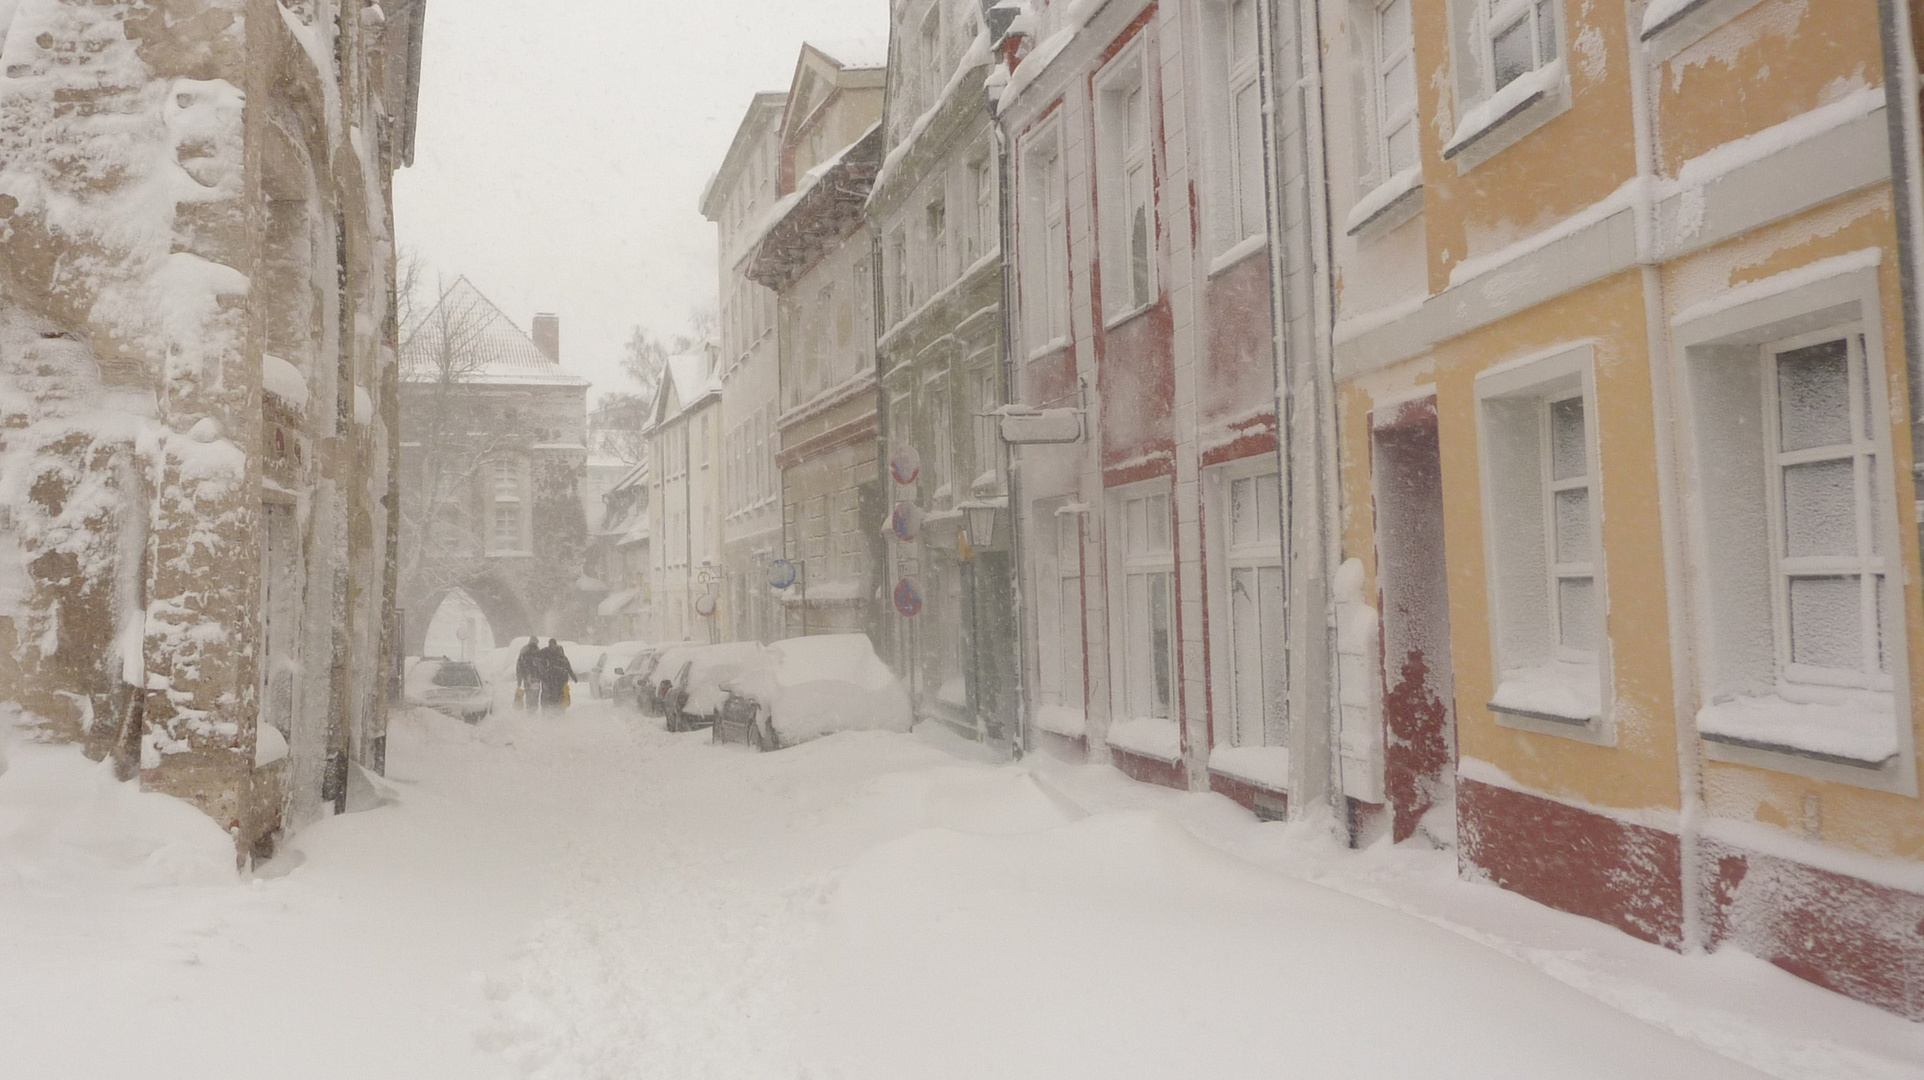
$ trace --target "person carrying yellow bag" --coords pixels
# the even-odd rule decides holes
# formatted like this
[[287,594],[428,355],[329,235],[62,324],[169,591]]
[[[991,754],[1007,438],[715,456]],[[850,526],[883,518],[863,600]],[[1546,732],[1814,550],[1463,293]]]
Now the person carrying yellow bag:
[[548,646],[537,653],[540,659],[539,681],[542,709],[547,710],[565,709],[569,704],[568,687],[575,675],[568,657],[556,639],[550,638]]

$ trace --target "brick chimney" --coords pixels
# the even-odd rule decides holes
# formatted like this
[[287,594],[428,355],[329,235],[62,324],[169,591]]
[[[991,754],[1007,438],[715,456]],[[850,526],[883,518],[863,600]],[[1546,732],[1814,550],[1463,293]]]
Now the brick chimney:
[[537,348],[553,363],[559,364],[560,335],[559,316],[552,313],[538,313],[533,317],[532,328],[532,339]]

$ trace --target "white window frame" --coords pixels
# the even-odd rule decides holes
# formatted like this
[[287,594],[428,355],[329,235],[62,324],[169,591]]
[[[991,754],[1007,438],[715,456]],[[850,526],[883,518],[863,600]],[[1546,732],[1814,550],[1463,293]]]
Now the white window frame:
[[[1538,70],[1562,56],[1560,3],[1556,0],[1477,0],[1482,5],[1479,44],[1484,67],[1485,85],[1493,95],[1522,75]],[[1531,53],[1531,63],[1510,79],[1498,84],[1496,49],[1498,40],[1519,27],[1527,37]]]
[[[1450,0],[1452,68],[1458,105],[1455,132],[1443,143],[1441,156],[1466,174],[1568,109],[1571,101],[1562,0]],[[1501,35],[1520,24],[1528,35],[1531,53],[1530,66],[1499,87],[1494,46]]]
[[[1213,614],[1210,620],[1213,697],[1218,703],[1212,738],[1214,746],[1284,747],[1288,746],[1288,718],[1285,710],[1253,718],[1242,716],[1237,693],[1237,655],[1239,650],[1234,615],[1236,570],[1258,571],[1258,626],[1265,622],[1260,578],[1263,569],[1283,573],[1279,472],[1271,455],[1211,467],[1204,474],[1205,505],[1208,513],[1208,552]],[[1267,531],[1260,523],[1254,541],[1240,544],[1233,529],[1232,512],[1236,484],[1270,484],[1276,499],[1274,516],[1264,514],[1258,495],[1257,517],[1268,520]],[[1278,639],[1271,641],[1260,628],[1255,646],[1259,656],[1281,658],[1287,626],[1280,621],[1274,628]],[[1281,706],[1286,677],[1286,670],[1260,672],[1271,700]],[[1275,617],[1282,621],[1284,597],[1278,596]],[[1272,692],[1266,682],[1272,674],[1278,683]]]
[[[1779,676],[1785,682],[1810,685],[1833,685],[1888,692],[1891,684],[1886,666],[1879,660],[1884,633],[1877,614],[1887,600],[1879,596],[1889,579],[1888,562],[1880,552],[1877,521],[1890,513],[1874,482],[1882,452],[1869,427],[1876,422],[1867,394],[1863,327],[1850,323],[1770,343],[1763,347],[1765,439],[1772,543],[1774,618]],[[1850,442],[1790,451],[1781,448],[1781,424],[1768,421],[1779,414],[1781,380],[1772,376],[1783,355],[1807,347],[1841,340],[1846,348],[1846,388],[1851,434]],[[1849,462],[1853,472],[1853,525],[1858,551],[1851,556],[1794,556],[1786,549],[1789,509],[1784,480],[1788,470],[1800,465],[1834,461]],[[1854,670],[1799,664],[1795,658],[1790,595],[1794,579],[1833,576],[1859,577],[1859,619],[1862,638],[1860,666]]]
[[[1479,373],[1475,382],[1484,546],[1494,693],[1488,706],[1499,725],[1604,745],[1615,745],[1605,554],[1602,542],[1602,482],[1594,371],[1594,346],[1587,341],[1512,360]],[[1556,481],[1551,471],[1551,405],[1579,398],[1583,404],[1585,471],[1579,479]],[[1591,554],[1588,562],[1557,561],[1556,492],[1579,487],[1587,489],[1587,531]],[[1562,581],[1589,579],[1592,607],[1583,633],[1593,645],[1588,649],[1566,645],[1571,630],[1558,588]],[[1564,704],[1538,704],[1556,699],[1546,688],[1563,689]]]
[[[1261,33],[1256,21],[1260,19],[1257,0],[1227,0],[1221,5],[1219,46],[1225,70],[1222,105],[1226,155],[1220,166],[1227,181],[1220,218],[1225,224],[1220,246],[1224,251],[1266,234],[1267,227],[1264,135],[1260,78]],[[1245,43],[1238,31],[1237,8],[1246,3],[1253,19],[1247,29],[1253,38]],[[1256,103],[1253,130],[1240,108],[1251,95]]]
[[[1379,181],[1385,182],[1409,168],[1421,168],[1421,150],[1416,91],[1413,20],[1415,0],[1375,0],[1371,32],[1372,82],[1376,120],[1375,143]],[[1391,80],[1398,63],[1410,64],[1410,102],[1407,110],[1391,111]],[[1403,5],[1407,36],[1399,42],[1385,42],[1386,12],[1397,3]],[[1414,143],[1411,159],[1399,169],[1393,150],[1395,137],[1406,127]]]
[[970,167],[973,180],[973,192],[975,200],[975,240],[972,251],[971,264],[1000,248],[999,211],[995,159],[985,154],[974,161]]
[[[1692,563],[1705,569],[1691,582],[1698,731],[1706,758],[1914,797],[1918,794],[1909,673],[1910,599],[1903,580],[1911,574],[1896,557],[1916,513],[1892,464],[1893,416],[1887,393],[1864,392],[1889,385],[1876,250],[1832,259],[1837,269],[1813,280],[1799,269],[1745,287],[1754,298],[1730,297],[1673,323],[1671,360],[1681,371],[1685,532]],[[1874,536],[1878,560],[1855,557],[1858,567],[1882,576],[1883,611],[1876,626],[1886,644],[1882,676],[1810,668],[1790,663],[1786,578],[1821,564],[1800,558],[1785,565],[1781,467],[1803,455],[1779,453],[1776,353],[1782,349],[1838,337],[1855,340],[1853,361],[1865,374],[1851,377],[1852,460],[1871,459],[1854,468],[1860,545]],[[1841,708],[1848,717],[1887,716],[1896,752],[1881,763],[1854,761],[1805,746],[1761,728],[1749,739],[1741,707],[1750,698],[1775,699],[1776,707],[1811,724],[1826,723],[1825,710]],[[1765,604],[1771,609],[1768,621],[1756,613]],[[1868,414],[1869,433],[1856,425]]]
[[941,2],[931,4],[921,26],[919,38],[924,58],[921,76],[922,113],[932,109],[939,101],[949,69],[943,58]]
[[[489,534],[490,555],[518,554],[525,551],[527,546],[521,538],[525,530],[525,517],[519,502],[496,502],[493,507]],[[504,514],[513,515],[513,533],[504,546],[502,523]]]
[[[490,556],[527,554],[531,547],[528,534],[529,524],[526,502],[528,461],[520,457],[504,456],[495,459],[491,471],[490,503],[485,549]],[[503,512],[512,512],[516,520],[514,533],[508,544],[503,544],[499,523]]]
[[951,271],[949,255],[949,231],[946,193],[939,184],[925,208],[925,227],[927,235],[926,259],[924,269],[926,277],[926,295],[933,298],[947,285]]
[[979,475],[990,471],[997,475],[997,492],[1003,490],[1000,480],[1001,467],[998,420],[993,414],[1000,404],[993,356],[986,356],[968,368],[965,375],[970,413],[971,451],[971,486]]
[[946,503],[956,497],[953,481],[953,404],[949,395],[949,381],[946,368],[928,376],[924,382],[922,399],[923,429],[926,433],[927,445],[924,451],[922,464],[923,480],[929,484],[929,499]]
[[1158,295],[1156,185],[1153,143],[1154,85],[1142,40],[1125,47],[1096,77],[1095,126],[1099,190],[1098,207],[1099,254],[1102,261],[1103,301],[1106,325],[1115,325],[1154,305]]
[[1038,534],[1050,537],[1051,543],[1040,548],[1039,584],[1043,602],[1038,608],[1038,662],[1043,704],[1073,709],[1080,713],[1085,710],[1084,637],[1082,624],[1084,605],[1081,549],[1083,515],[1067,510],[1066,499],[1037,505]]
[[1022,142],[1021,211],[1019,218],[1023,252],[1020,276],[1025,344],[1031,358],[1059,349],[1068,343],[1070,302],[1068,279],[1069,244],[1065,178],[1060,123],[1053,120],[1026,136]]
[[889,236],[887,256],[887,300],[891,324],[898,324],[906,318],[912,308],[908,282],[906,231],[899,227]]
[[[1166,478],[1112,490],[1109,495],[1113,566],[1111,602],[1117,624],[1112,641],[1112,669],[1121,675],[1112,684],[1114,716],[1125,719],[1150,718],[1180,723],[1181,680],[1177,609],[1178,605],[1172,484]],[[1165,685],[1158,687],[1155,675],[1156,653],[1153,600],[1158,581],[1163,591]],[[1143,528],[1132,527],[1140,511]],[[1138,606],[1137,582],[1143,589]]]

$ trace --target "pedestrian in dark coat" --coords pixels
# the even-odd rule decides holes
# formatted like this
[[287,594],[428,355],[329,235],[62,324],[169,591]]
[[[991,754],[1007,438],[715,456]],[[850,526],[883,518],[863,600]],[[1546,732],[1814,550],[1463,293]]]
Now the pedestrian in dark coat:
[[566,685],[574,679],[574,673],[569,658],[556,639],[551,638],[547,647],[539,651],[542,661],[541,676],[543,708],[554,710],[564,709],[563,692]]
[[545,665],[541,651],[538,647],[538,639],[531,636],[518,655],[516,666],[517,687],[520,692],[524,708],[532,713],[540,706],[542,695],[541,673]]

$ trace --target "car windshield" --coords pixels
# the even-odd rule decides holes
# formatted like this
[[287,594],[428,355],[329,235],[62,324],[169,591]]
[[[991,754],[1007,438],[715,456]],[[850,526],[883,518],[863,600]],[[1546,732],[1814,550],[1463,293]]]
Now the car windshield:
[[473,665],[465,663],[449,663],[441,665],[432,678],[432,683],[438,687],[478,688],[483,684],[477,670]]

